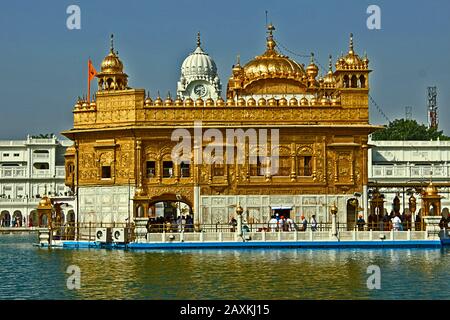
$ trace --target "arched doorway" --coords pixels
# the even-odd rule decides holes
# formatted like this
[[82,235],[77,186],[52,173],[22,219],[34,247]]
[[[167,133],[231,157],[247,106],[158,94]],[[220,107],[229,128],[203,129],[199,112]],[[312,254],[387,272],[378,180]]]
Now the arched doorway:
[[3,227],[10,227],[11,225],[11,217],[9,211],[5,210],[3,211],[2,211],[0,215],[1,225]]
[[352,198],[347,201],[347,231],[354,230],[356,225],[359,204],[358,199],[354,198]]
[[29,215],[28,221],[28,225],[29,227],[33,227],[38,226],[38,214],[36,210],[32,210]]
[[17,210],[13,212],[13,218],[12,222],[14,227],[22,227],[23,225],[23,217],[21,211]]

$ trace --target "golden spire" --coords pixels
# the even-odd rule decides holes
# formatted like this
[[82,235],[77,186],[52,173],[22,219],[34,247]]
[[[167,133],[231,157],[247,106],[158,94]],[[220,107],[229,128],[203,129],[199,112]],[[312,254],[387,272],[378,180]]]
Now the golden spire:
[[350,33],[350,38],[349,49],[349,53],[352,54],[354,53],[353,38],[353,33]]
[[332,73],[332,56],[330,53],[329,58],[329,73]]
[[115,35],[111,34],[110,39],[110,49],[111,53],[115,54],[114,53],[114,36]]
[[273,38],[273,32],[275,29],[271,22],[267,27],[267,32],[269,35],[267,38],[267,48],[269,51],[273,51],[276,45],[276,44]]
[[200,47],[201,45],[200,33],[198,30],[197,35],[197,47]]

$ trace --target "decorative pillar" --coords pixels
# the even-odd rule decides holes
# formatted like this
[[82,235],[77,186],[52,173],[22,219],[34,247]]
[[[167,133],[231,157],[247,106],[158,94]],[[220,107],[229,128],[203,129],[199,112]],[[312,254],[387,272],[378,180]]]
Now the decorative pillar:
[[135,225],[136,242],[138,243],[142,243],[147,242],[146,236],[148,231],[147,228],[148,218],[140,217],[134,219]]
[[238,237],[242,237],[242,215],[244,210],[243,209],[240,205],[239,202],[236,209],[237,219],[237,225],[236,236]]
[[409,209],[411,216],[411,223],[410,230],[415,230],[415,221],[416,203],[416,198],[413,196],[415,195],[411,195],[408,202],[409,204]]
[[290,178],[292,182],[295,182],[297,173],[296,170],[296,145],[295,143],[291,143],[291,169]]
[[331,235],[331,239],[338,240],[339,240],[338,236],[337,225],[336,214],[337,216],[338,209],[335,204],[334,202],[332,206],[330,209],[332,221],[332,228]]

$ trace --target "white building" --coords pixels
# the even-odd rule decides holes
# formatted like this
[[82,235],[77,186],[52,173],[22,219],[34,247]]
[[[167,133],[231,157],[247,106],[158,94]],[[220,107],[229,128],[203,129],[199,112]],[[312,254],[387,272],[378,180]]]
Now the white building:
[[[413,186],[422,183],[429,183],[431,179],[434,185],[440,185],[439,192],[443,197],[442,204],[443,211],[447,213],[450,206],[450,141],[374,141],[369,139],[369,143],[372,147],[369,150],[368,159],[369,165],[368,176],[370,185],[385,185],[386,187],[380,188],[380,192],[385,195],[385,207],[389,213],[392,209],[393,198],[398,195],[400,199],[401,209],[402,213],[404,208],[408,208],[408,200],[409,196],[406,191]],[[417,212],[421,206],[420,196],[416,193],[417,203]]]
[[[66,196],[70,195],[70,189],[64,185],[65,176],[64,159],[65,149],[73,143],[67,140],[58,140],[54,135],[50,138],[42,138],[27,136],[27,140],[12,140],[0,141],[0,219],[3,226],[12,226],[16,220],[20,220],[22,225],[28,226],[30,216],[35,215],[35,210],[41,197],[45,194],[55,197],[58,196]],[[32,223],[37,222],[37,218],[32,218]]]

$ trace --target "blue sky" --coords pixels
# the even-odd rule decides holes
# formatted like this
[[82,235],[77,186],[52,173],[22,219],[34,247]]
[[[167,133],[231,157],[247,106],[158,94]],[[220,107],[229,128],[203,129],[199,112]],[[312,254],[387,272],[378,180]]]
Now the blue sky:
[[[387,1],[344,0],[260,1],[229,0],[225,1],[171,1],[115,0],[67,1],[63,0],[29,1],[4,1],[0,6],[0,139],[22,139],[28,134],[57,133],[72,127],[72,110],[76,97],[86,93],[87,58],[91,57],[97,70],[109,47],[109,35],[114,32],[116,47],[128,73],[130,86],[149,90],[154,96],[158,90],[164,95],[169,91],[174,95],[182,61],[195,47],[197,30],[202,33],[202,46],[216,61],[224,89],[238,53],[243,63],[263,52],[265,47],[265,10],[269,10],[269,19],[276,27],[275,38],[291,51],[301,54],[314,52],[321,65],[326,67],[329,53],[335,56],[347,51],[349,32],[354,33],[356,51],[362,56],[366,50],[373,70],[370,78],[371,94],[390,120],[405,116],[405,106],[411,106],[413,117],[420,122],[426,122],[426,86],[438,86],[439,127],[450,136],[450,0],[418,1],[407,0]],[[369,30],[366,25],[366,9],[371,3],[381,7],[381,30]],[[66,28],[67,7],[73,3],[81,7],[81,30],[70,30]],[[371,105],[370,120],[372,124],[385,124],[387,120]],[[284,52],[299,62],[307,64],[309,60]]]

